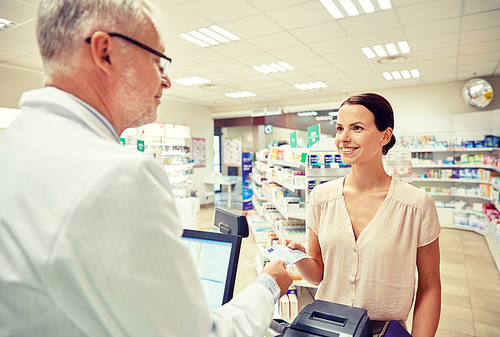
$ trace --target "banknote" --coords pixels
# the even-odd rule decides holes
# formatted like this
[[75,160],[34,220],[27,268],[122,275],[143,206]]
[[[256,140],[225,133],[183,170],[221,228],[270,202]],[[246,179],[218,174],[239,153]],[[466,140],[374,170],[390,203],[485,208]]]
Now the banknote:
[[293,250],[284,245],[278,244],[280,245],[275,245],[265,251],[265,255],[270,261],[277,260],[283,260],[286,264],[286,268],[294,264],[298,261],[305,258],[310,258],[312,257],[298,250]]

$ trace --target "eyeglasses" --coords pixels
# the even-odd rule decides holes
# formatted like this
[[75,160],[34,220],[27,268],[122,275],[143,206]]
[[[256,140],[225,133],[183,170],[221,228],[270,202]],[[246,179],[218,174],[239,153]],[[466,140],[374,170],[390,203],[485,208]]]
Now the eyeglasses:
[[[107,33],[112,37],[118,37],[123,39],[149,52],[159,57],[160,57],[160,71],[164,77],[166,75],[172,61],[172,59],[161,53],[144,44],[133,39],[118,33]],[[86,39],[86,43],[90,43],[91,39],[91,37],[90,37]]]

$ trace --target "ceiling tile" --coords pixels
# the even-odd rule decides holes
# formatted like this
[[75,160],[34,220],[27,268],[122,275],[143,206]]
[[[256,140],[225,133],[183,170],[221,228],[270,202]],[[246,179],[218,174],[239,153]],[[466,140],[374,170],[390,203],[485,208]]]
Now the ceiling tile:
[[261,49],[269,52],[270,51],[283,48],[294,46],[302,44],[288,32],[280,32],[264,36],[248,39],[248,42],[256,46]]
[[275,0],[271,1],[267,0],[252,0],[251,3],[254,6],[264,12],[280,9],[293,6],[298,4],[302,4],[307,1],[311,2],[317,0]]
[[360,46],[367,47],[371,47],[375,45],[383,45],[389,43],[395,43],[406,40],[407,38],[404,31],[401,27],[394,28],[375,32],[369,32],[369,33],[353,35],[352,37]]
[[308,57],[313,57],[318,55],[305,45],[299,45],[297,46],[270,51],[269,53],[278,59],[288,61],[292,66],[293,60]]
[[458,55],[458,47],[456,46],[452,46],[450,47],[430,49],[421,51],[415,51],[411,53],[414,57],[415,61],[419,62],[419,61],[439,58],[454,57],[452,56],[457,57]]
[[367,67],[373,67],[373,63],[368,59],[364,60],[350,60],[346,62],[344,62],[334,63],[335,67],[342,71],[348,71],[354,69],[361,69]]
[[498,62],[500,59],[500,52],[496,51],[498,52],[492,52],[484,53],[473,55],[469,55],[459,56],[458,61],[458,65],[465,64],[480,64],[485,62],[494,61]]
[[345,29],[348,34],[353,35],[362,34],[394,28],[401,26],[394,10],[387,10],[364,15],[353,17],[345,18],[339,21],[340,25]]
[[261,50],[253,45],[245,41],[236,41],[232,43],[218,45],[217,48],[213,48],[216,52],[230,58],[252,54],[260,52]]
[[308,68],[314,66],[328,65],[328,63],[323,57],[319,56],[315,56],[311,57],[308,57],[299,59],[295,59],[291,64],[298,69]]
[[43,64],[41,60],[42,59],[33,58],[25,56],[21,56],[14,58],[4,62],[5,64],[9,64],[17,66],[25,67],[29,69],[37,70],[42,71],[43,69]]
[[494,37],[500,38],[500,26],[498,27],[488,28],[471,31],[462,32],[460,38],[460,44],[466,44],[482,42],[487,42],[496,38]]
[[0,50],[9,52],[23,55],[24,54],[30,53],[35,51],[38,50],[38,46],[32,44],[26,43],[21,40],[15,39],[11,39],[6,37],[0,36]]
[[496,27],[500,26],[500,10],[496,10],[488,12],[481,13],[468,15],[464,15],[462,22],[462,30],[465,31],[476,30],[485,28]]
[[500,9],[500,1],[494,0],[464,0],[464,9],[463,11],[464,15],[475,13],[484,12],[493,10]]
[[0,3],[0,17],[14,22],[20,24],[26,21],[36,17],[37,13],[37,6],[23,2],[14,0],[2,0]]
[[244,18],[241,18],[237,20],[229,21],[224,23],[224,28],[237,35],[242,39],[247,39],[259,36],[280,32],[285,30],[273,21],[263,14],[259,14]]
[[461,45],[459,49],[459,54],[460,56],[465,55],[470,55],[478,53],[484,53],[489,52],[500,51],[500,40],[495,40],[493,41],[485,42],[463,45]]
[[190,9],[199,15],[213,22],[217,22],[221,23],[238,19],[258,14],[260,12],[253,6],[243,0],[199,0],[183,4],[185,7]]
[[326,60],[330,63],[333,64],[344,62],[348,60],[368,60],[368,59],[362,51],[360,47],[355,49],[349,50],[341,52],[328,54],[324,54],[323,57]]
[[437,21],[429,22],[407,26],[404,29],[408,39],[416,39],[435,36],[448,34],[455,33],[459,32],[459,18],[451,18]]
[[182,57],[195,63],[204,63],[226,59],[227,57],[218,53],[217,53],[215,48],[207,49],[209,48],[200,48],[194,51],[188,52],[181,54],[183,55]]
[[398,16],[405,25],[410,25],[427,22],[439,20],[456,17],[460,16],[461,0],[442,0],[438,1],[434,1],[417,4],[396,9]]
[[162,11],[162,15],[163,17],[160,23],[160,27],[162,31],[170,32],[175,34],[186,33],[191,30],[195,30],[212,25],[213,21],[208,20],[202,16],[191,10],[181,5],[178,5]]
[[6,37],[12,39],[22,40],[25,43],[31,44],[38,47],[35,31],[33,28],[23,25],[19,26],[15,26],[9,29],[0,32],[0,37]]
[[451,57],[449,58],[444,58],[436,59],[424,60],[418,61],[418,68],[425,68],[440,67],[451,66],[449,65],[455,66],[457,63],[457,57]]
[[333,39],[347,36],[347,34],[336,20],[318,24],[316,24],[296,29],[288,30],[291,34],[304,43],[310,43],[317,42],[325,40]]
[[391,2],[394,8],[399,8],[416,4],[419,4],[425,2],[429,2],[434,1],[436,0],[391,0]]
[[344,38],[336,39],[324,41],[308,44],[310,48],[320,55],[332,54],[349,50],[356,50],[362,48],[350,37],[346,37]]
[[279,25],[288,30],[309,26],[313,23],[317,24],[327,22],[334,20],[332,16],[328,12],[321,4],[319,1],[309,1],[298,5],[267,12],[267,15]]
[[416,39],[408,41],[411,46],[412,51],[420,51],[438,48],[443,48],[452,46],[456,46],[458,44],[459,34],[450,34],[444,35],[431,37],[420,39]]
[[262,53],[259,53],[248,55],[233,58],[237,61],[241,63],[251,67],[255,65],[267,64],[268,63],[275,62],[276,58],[270,54],[265,52],[260,52]]
[[20,54],[4,51],[0,50],[0,62],[1,62],[18,57]]

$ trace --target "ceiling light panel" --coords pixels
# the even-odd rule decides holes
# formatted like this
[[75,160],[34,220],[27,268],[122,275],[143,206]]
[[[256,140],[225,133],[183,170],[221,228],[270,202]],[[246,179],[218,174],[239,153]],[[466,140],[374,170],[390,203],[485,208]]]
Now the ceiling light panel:
[[320,81],[316,81],[318,82],[313,82],[297,84],[294,84],[294,87],[301,90],[306,90],[317,89],[326,88],[327,86],[326,84]]
[[[378,45],[371,47],[363,47],[362,50],[365,55],[369,58],[376,58],[375,52],[379,57],[384,57],[388,54],[392,56],[392,55],[405,54],[411,52],[407,41],[401,41],[396,44],[392,43],[385,44],[385,49],[383,45]],[[399,46],[399,51],[398,49]]]
[[343,18],[355,16],[363,14],[367,14],[383,10],[391,9],[392,7],[390,0],[324,0],[320,0],[322,4],[329,13],[336,19],[343,19]]
[[386,80],[391,80],[395,79],[398,80],[403,78],[404,79],[416,78],[420,77],[420,73],[419,73],[418,69],[413,69],[409,71],[407,70],[398,71],[386,72],[382,73],[382,74]]
[[9,20],[2,18],[0,18],[0,31],[2,31],[12,27],[16,25],[17,24]]
[[197,76],[191,76],[193,77],[188,77],[176,79],[171,80],[176,83],[182,84],[188,86],[198,85],[203,84],[210,83],[211,81],[207,79],[202,78]]
[[299,112],[296,114],[300,117],[306,117],[317,116],[318,113],[315,111],[308,111],[304,112]]
[[289,64],[283,61],[279,61],[281,62],[276,62],[268,64],[263,64],[258,66],[254,66],[252,67],[253,69],[262,73],[265,74],[275,73],[288,71],[295,70],[295,68]]
[[214,46],[225,43],[229,43],[234,41],[241,40],[238,36],[228,31],[221,27],[216,25],[213,25],[208,28],[202,28],[197,31],[194,30],[187,33],[181,33],[179,36],[185,39],[202,47],[207,47]]
[[226,93],[225,95],[232,98],[242,98],[255,96],[257,95],[251,92],[245,91],[240,91],[242,92],[238,92]]

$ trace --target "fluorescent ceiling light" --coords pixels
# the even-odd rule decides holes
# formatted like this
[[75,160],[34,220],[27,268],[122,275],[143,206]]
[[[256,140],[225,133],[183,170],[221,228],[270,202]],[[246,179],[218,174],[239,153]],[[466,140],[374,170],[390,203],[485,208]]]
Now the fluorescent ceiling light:
[[278,70],[272,67],[271,66],[266,64],[262,64],[261,66],[260,64],[260,67],[266,70],[267,70],[272,73],[275,73],[280,72]]
[[188,86],[197,85],[206,83],[210,83],[211,81],[207,79],[202,78],[197,76],[191,76],[193,77],[188,77],[171,80],[174,82]]
[[301,90],[308,90],[315,89],[326,88],[327,86],[326,84],[320,81],[316,81],[318,82],[312,82],[306,83],[296,84],[293,86]]
[[294,67],[287,63],[283,61],[278,62],[279,65],[287,69],[288,70],[295,70],[295,67]]
[[351,16],[355,16],[359,15],[359,12],[351,0],[339,0],[341,4],[349,15]]
[[204,34],[222,43],[226,43],[230,42],[230,40],[223,36],[209,29],[205,28],[201,28],[199,31]]
[[400,74],[404,77],[403,78],[407,79],[411,77],[410,72],[408,70],[404,70],[400,72],[402,73]]
[[338,116],[338,111],[332,111],[328,113],[328,115],[333,116]]
[[216,32],[224,36],[233,41],[241,40],[238,36],[228,31],[221,27],[216,25],[213,25],[209,27]]
[[315,111],[308,111],[306,112],[300,112],[296,114],[301,117],[306,117],[317,116],[317,112]]
[[401,74],[397,71],[392,71],[391,73],[394,78],[398,80],[402,78]]
[[320,0],[322,4],[332,16],[336,19],[342,19],[344,16],[340,10],[338,8],[332,1],[333,0]]
[[5,25],[9,25],[13,23],[12,21],[6,19],[0,18],[0,23]]
[[271,72],[265,69],[260,66],[254,66],[252,67],[255,71],[256,70],[264,74],[268,74]]
[[282,72],[287,71],[287,69],[283,67],[276,63],[271,63],[268,65],[276,69],[277,69],[277,70]]
[[253,66],[252,68],[264,74],[267,74],[280,72],[284,72],[288,70],[295,70],[295,68],[287,63],[283,61],[279,61],[281,62],[267,64],[263,64],[258,66]]
[[387,56],[387,54],[381,45],[377,45],[373,47],[373,48],[377,54],[378,56],[383,57]]
[[375,58],[376,56],[371,49],[372,48],[367,47],[363,47],[365,48],[362,48],[363,53],[369,58]]
[[391,9],[392,7],[390,0],[378,0],[378,2],[382,10],[384,10]]
[[393,79],[392,75],[388,72],[384,72],[383,75],[386,80],[391,80]]
[[216,40],[211,38],[199,32],[195,31],[190,31],[189,34],[211,45],[216,45],[221,44]]
[[390,55],[397,55],[398,53],[398,51],[395,45],[393,44],[395,43],[390,43],[385,45],[386,49],[388,50]]
[[410,71],[412,76],[415,78],[416,78],[420,77],[420,73],[419,73],[418,69],[413,69]]
[[359,3],[362,7],[364,12],[367,13],[371,13],[375,11],[375,9],[373,5],[370,0],[358,0]]
[[407,41],[402,41],[398,43],[398,45],[400,49],[403,54],[405,53],[409,53],[410,51],[409,45],[408,45]]
[[211,45],[198,39],[193,37],[193,36],[183,33],[179,36],[185,39],[202,47],[208,47]]
[[236,92],[228,93],[224,94],[229,97],[236,98],[240,98],[256,96],[254,93],[246,91],[242,91],[240,92]]
[[218,45],[221,43],[228,43],[232,41],[240,40],[240,38],[234,34],[216,25],[214,25],[209,28],[202,28],[197,31],[193,30],[188,32],[188,34],[184,33],[178,35],[181,37],[202,47],[206,47]]
[[316,120],[321,121],[329,121],[333,120],[333,116],[328,115],[326,116],[318,116],[314,119]]

